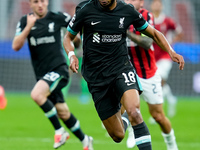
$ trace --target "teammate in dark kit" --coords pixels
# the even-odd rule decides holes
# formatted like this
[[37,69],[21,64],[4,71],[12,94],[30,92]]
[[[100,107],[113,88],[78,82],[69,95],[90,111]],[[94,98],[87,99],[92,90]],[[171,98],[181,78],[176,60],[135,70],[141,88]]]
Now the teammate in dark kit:
[[[142,118],[140,111],[139,93],[142,91],[136,74],[133,67],[129,61],[126,43],[126,31],[132,23],[136,29],[154,39],[156,43],[169,53],[174,61],[180,63],[180,69],[182,70],[184,66],[184,61],[182,57],[174,52],[162,34],[150,26],[148,24],[144,19],[141,14],[136,11],[132,5],[125,4],[124,2],[115,0],[90,0],[81,3],[77,8],[78,8],[68,27],[68,31],[64,38],[64,47],[70,60],[70,67],[73,72],[77,73],[78,67],[78,60],[74,53],[74,48],[71,43],[80,30],[83,34],[83,54],[82,75],[87,81],[90,92],[92,95],[95,106],[99,116],[109,134],[115,142],[121,142],[124,137],[126,127],[128,126],[128,118],[133,128],[137,145],[140,150],[151,150],[151,137],[148,129]],[[128,115],[121,118],[120,106],[123,105]]]
[[63,55],[61,44],[61,27],[67,27],[68,24],[71,18],[70,14],[59,12],[55,13],[48,11],[48,0],[29,0],[31,9],[32,8],[33,12],[22,17],[17,26],[16,32],[16,36],[14,38],[12,47],[16,51],[20,50],[24,43],[27,37],[31,56],[32,63],[37,81],[31,93],[32,98],[41,108],[49,119],[51,123],[55,129],[55,139],[54,148],[57,148],[64,144],[69,135],[61,125],[58,118],[61,118],[64,123],[82,143],[84,150],[93,150],[92,141],[93,141],[92,137],[88,136],[82,132],[79,122],[69,110],[67,105],[64,100],[63,95],[61,91],[62,88],[67,85],[69,78],[68,71],[68,67],[65,59]]

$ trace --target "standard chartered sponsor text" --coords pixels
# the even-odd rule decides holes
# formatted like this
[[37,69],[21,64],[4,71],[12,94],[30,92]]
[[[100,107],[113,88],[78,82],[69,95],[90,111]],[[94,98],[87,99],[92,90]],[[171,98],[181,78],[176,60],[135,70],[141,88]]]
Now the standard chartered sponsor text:
[[49,36],[51,37],[46,37],[38,38],[37,41],[38,46],[39,44],[50,43],[54,43],[55,41],[55,40],[54,36]]
[[122,37],[122,34],[118,35],[102,35],[102,42],[116,42],[121,41]]

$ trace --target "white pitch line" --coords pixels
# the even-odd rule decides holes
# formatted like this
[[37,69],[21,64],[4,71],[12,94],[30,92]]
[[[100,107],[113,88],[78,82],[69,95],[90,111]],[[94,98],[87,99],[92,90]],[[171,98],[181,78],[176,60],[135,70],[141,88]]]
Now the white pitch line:
[[[38,141],[43,142],[47,143],[45,142],[53,142],[53,138],[42,138],[26,137],[0,137],[0,142],[4,141],[8,142],[13,141],[22,141],[33,142]],[[200,148],[200,143],[198,142],[177,142],[178,146],[184,146],[192,148]],[[115,144],[115,142],[113,142],[110,140],[106,140],[106,137],[105,140],[100,140],[94,139],[94,144],[100,145],[105,144]],[[77,139],[71,138],[66,142],[69,143],[79,143],[81,142]],[[157,142],[155,141],[152,143],[157,144],[162,142]],[[122,144],[121,142],[120,144]]]
[[[26,137],[5,137],[7,138],[3,137],[0,137],[0,141],[25,141],[32,142],[36,141],[45,142],[52,142],[53,140],[53,138],[42,138]],[[108,141],[100,140],[95,140],[95,144],[109,144],[112,142]],[[67,143],[79,143],[81,142],[77,139],[72,139],[71,137],[68,141],[67,139]]]

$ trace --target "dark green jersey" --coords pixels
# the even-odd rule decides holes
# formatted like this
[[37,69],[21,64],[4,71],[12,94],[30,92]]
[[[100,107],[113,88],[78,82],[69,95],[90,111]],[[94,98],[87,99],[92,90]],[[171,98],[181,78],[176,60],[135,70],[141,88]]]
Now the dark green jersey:
[[[61,31],[60,31],[62,27],[67,27],[69,22],[71,18],[69,14],[60,12],[58,13],[48,12],[48,13],[44,18],[40,19],[37,20],[31,30],[27,38],[31,56],[33,67],[37,78],[39,78],[43,76],[48,72],[63,64],[66,64],[66,59],[64,58],[62,49],[61,44]],[[27,17],[26,15],[21,18],[17,26],[16,32],[16,36],[17,35],[21,34],[27,23]]]
[[148,24],[143,18],[141,14],[136,11],[132,5],[128,5],[121,1],[117,1],[117,5],[115,9],[111,10],[106,10],[101,7],[98,0],[91,0],[80,3],[81,4],[77,6],[77,10],[68,27],[68,31],[73,34],[76,35],[79,31],[83,31],[83,56],[82,73],[87,82],[91,84],[95,84],[99,85],[104,84],[108,84],[114,78],[117,76],[119,71],[123,70],[127,65],[130,66],[130,63],[128,58],[126,42],[126,31],[132,23],[137,30],[143,30],[147,28]]

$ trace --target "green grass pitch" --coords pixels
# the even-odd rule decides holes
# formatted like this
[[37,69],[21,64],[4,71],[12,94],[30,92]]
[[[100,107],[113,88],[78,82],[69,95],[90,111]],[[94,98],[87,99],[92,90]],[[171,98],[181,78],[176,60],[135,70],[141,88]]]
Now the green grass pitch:
[[[48,119],[44,115],[41,109],[33,102],[28,94],[17,94],[7,93],[6,95],[8,102],[7,108],[4,110],[0,110],[0,150],[49,150],[53,149],[53,139],[54,133],[53,128]],[[198,98],[179,98],[177,109],[177,115],[173,118],[170,119],[173,127],[175,131],[176,139],[178,144],[179,150],[200,150],[200,101]],[[81,126],[83,130],[86,134],[91,135],[94,139],[94,150],[126,150],[126,141],[127,135],[121,143],[117,144],[112,141],[111,138],[106,136],[106,132],[101,126],[101,122],[97,115],[92,101],[88,104],[80,104],[77,96],[68,96],[70,97],[66,100],[72,113],[80,120]],[[150,125],[148,122],[149,114],[146,103],[143,101],[141,101],[141,111],[144,119],[147,124],[151,133],[152,139],[152,144],[153,150],[167,150],[163,139],[161,135],[160,129],[158,125]],[[64,146],[60,147],[59,150],[82,150],[82,145],[78,139],[71,133],[70,135],[70,139],[66,142]],[[132,149],[137,150],[137,146]],[[164,105],[164,109],[166,109],[166,105]]]

